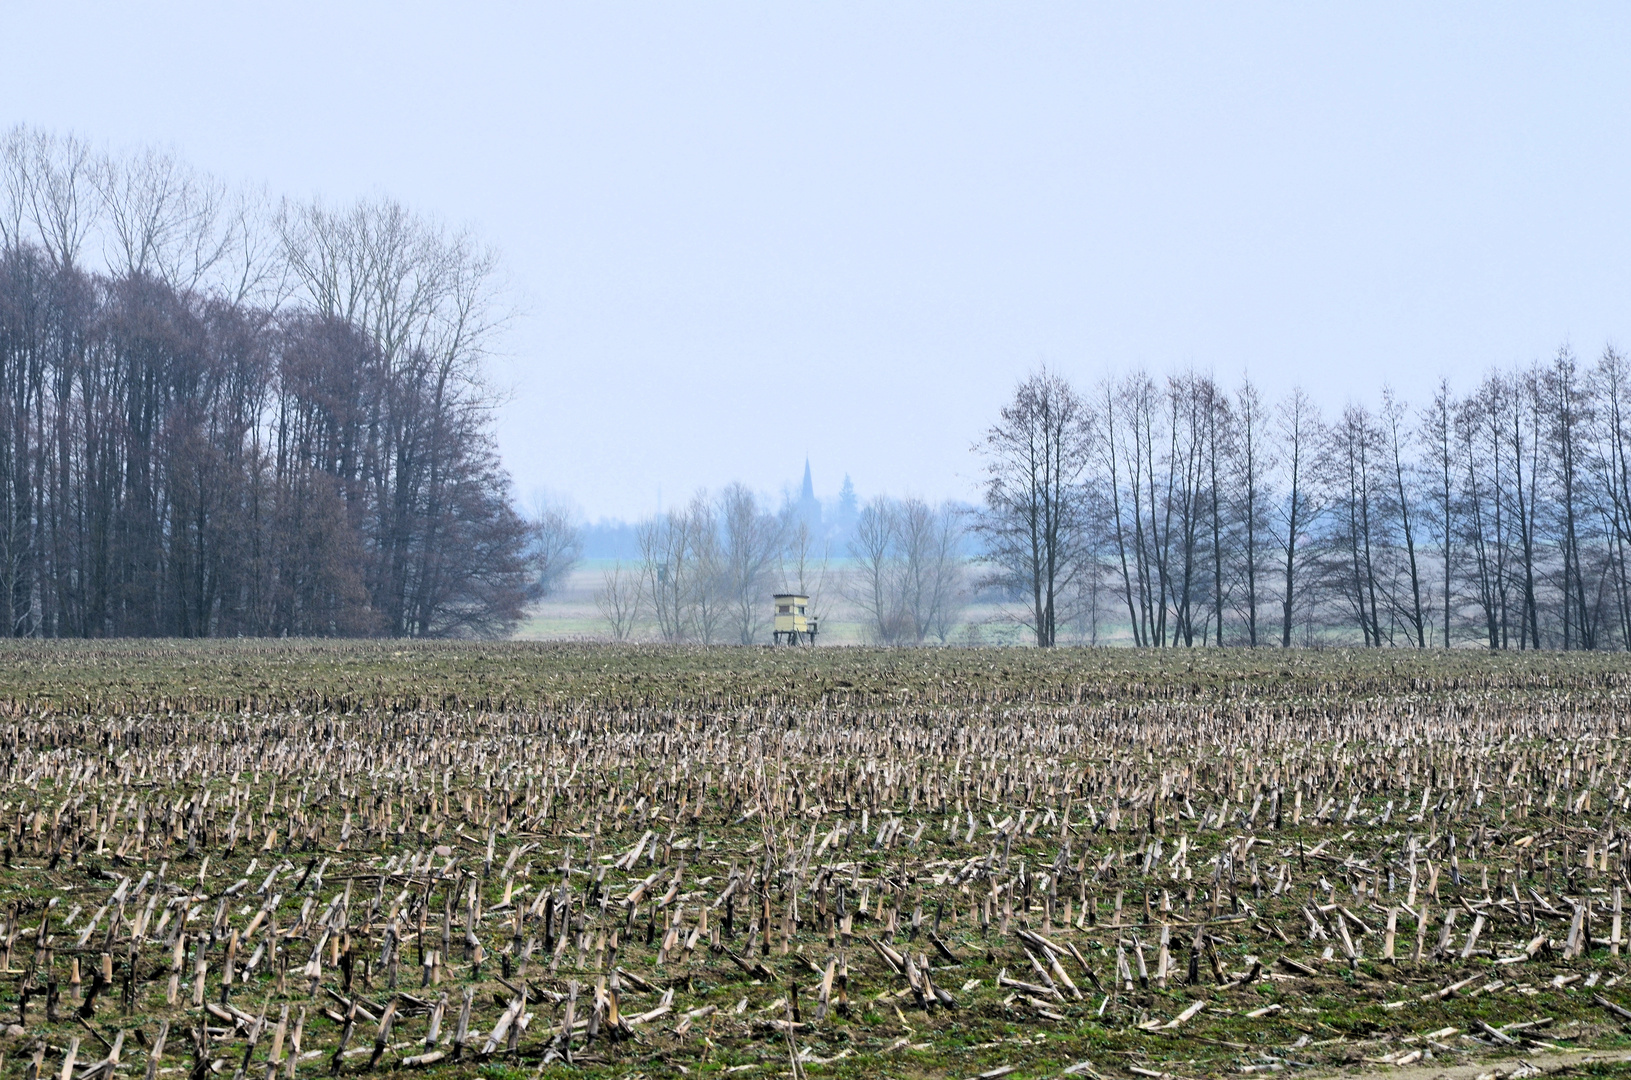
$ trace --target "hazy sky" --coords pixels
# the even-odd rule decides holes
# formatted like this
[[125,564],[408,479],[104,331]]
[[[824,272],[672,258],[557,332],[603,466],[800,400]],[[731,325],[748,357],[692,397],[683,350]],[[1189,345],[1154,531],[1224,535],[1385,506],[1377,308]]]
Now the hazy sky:
[[453,223],[469,223],[502,251],[523,313],[507,334],[497,375],[514,392],[500,422],[501,447],[522,494],[542,486],[572,497],[588,515],[640,515],[695,489],[741,479],[767,492],[796,481],[807,453],[823,496],[850,473],[860,491],[972,498],[979,470],[969,448],[1021,374],[1045,361],[1085,384],[1137,364],[1162,373],[1194,365],[1232,383],[1246,372],[1275,394],[1300,381],[1329,409],[1390,383],[1415,402],[1441,374],[1465,386],[1489,366],[1545,357],[1566,340],[1588,356],[1631,333],[1631,8],[1621,5],[1052,4],[345,4],[0,4],[0,125],[23,121],[117,145],[159,142],[218,175],[338,201],[381,191]]

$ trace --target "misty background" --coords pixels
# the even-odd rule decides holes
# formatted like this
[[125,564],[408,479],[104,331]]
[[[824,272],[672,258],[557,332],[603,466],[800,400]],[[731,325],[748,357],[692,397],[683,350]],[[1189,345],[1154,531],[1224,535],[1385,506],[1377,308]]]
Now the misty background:
[[15,48],[0,73],[0,120],[82,137],[117,155],[157,147],[238,188],[337,206],[387,196],[494,249],[496,326],[485,362],[493,444],[521,506],[563,508],[583,529],[581,554],[591,559],[635,558],[637,523],[740,483],[770,511],[817,517],[835,558],[846,559],[858,510],[879,494],[963,508],[980,501],[981,461],[971,450],[1019,381],[1044,364],[1082,389],[1139,371],[1208,373],[1228,388],[1249,380],[1272,402],[1301,387],[1332,416],[1351,403],[1378,407],[1384,387],[1416,408],[1431,401],[1441,378],[1468,394],[1488,375],[1552,357],[1562,342],[1590,359],[1621,334],[1627,295],[1627,12],[1615,6],[1367,6],[1362,9],[964,5],[433,6],[293,4],[256,12],[178,3],[137,10],[69,4],[7,10],[9,39],[71,48]]
[[1441,374],[1469,382],[1491,365],[1546,357],[1565,338],[1590,351],[1624,331],[1631,207],[1626,199],[1629,13],[1618,5],[1169,5],[461,5],[289,3],[249,10],[202,4],[8,6],[0,101],[7,118],[123,145],[166,145],[217,176],[341,203],[382,191],[499,247],[518,308],[494,373],[512,391],[498,423],[499,446],[521,492],[543,487],[574,499],[587,519],[643,516],[668,499],[739,480],[767,493],[797,483],[807,455],[826,499],[848,473],[861,491],[972,498],[976,470],[967,450],[1019,376],[1044,361],[1083,381],[1130,366],[1209,369],[1228,382],[1247,372],[1270,394],[1300,383],[1322,401],[1373,400],[1383,381],[1417,401]]

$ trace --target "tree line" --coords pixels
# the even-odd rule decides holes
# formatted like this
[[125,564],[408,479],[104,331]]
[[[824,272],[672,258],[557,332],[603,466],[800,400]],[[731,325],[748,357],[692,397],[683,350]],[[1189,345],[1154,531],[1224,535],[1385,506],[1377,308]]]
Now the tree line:
[[[487,635],[506,633],[581,554],[581,534],[559,513],[522,518],[495,450],[483,357],[502,320],[496,257],[469,234],[449,230],[383,198],[340,208],[234,190],[163,152],[105,153],[77,138],[17,127],[0,138],[0,630],[20,636]],[[1039,645],[1126,637],[1141,647],[1353,643],[1375,646],[1599,649],[1631,646],[1631,420],[1626,419],[1628,362],[1611,348],[1586,362],[1565,348],[1547,362],[1494,371],[1463,394],[1445,384],[1415,408],[1392,394],[1327,415],[1301,390],[1270,402],[1249,381],[1228,389],[1207,375],[1131,373],[1079,390],[1054,371],[1026,378],[978,446],[987,468],[980,511],[882,497],[860,508],[831,580],[827,540],[789,508],[774,514],[740,484],[641,523],[636,565],[610,570],[596,599],[616,638],[648,619],[663,640],[756,642],[766,633],[773,590],[846,600],[878,642],[946,641],[973,592],[991,590],[1013,602]],[[985,574],[969,574],[963,533],[972,528]]]
[[[847,600],[868,639],[886,644],[945,643],[968,599],[965,511],[952,503],[934,507],[921,499],[878,496],[860,508],[855,525],[841,551],[790,501],[772,513],[747,486],[734,482],[715,496],[701,491],[686,504],[648,518],[636,526],[640,557],[631,567],[620,562],[605,570],[595,600],[607,630],[615,640],[628,640],[643,622],[664,642],[761,643],[770,633],[772,593],[787,592],[809,597],[808,614],[818,620],[830,616],[833,599]],[[832,557],[847,554],[850,566],[835,569]]]
[[0,618],[6,633],[26,636],[455,635],[504,633],[538,585],[530,561],[534,530],[515,510],[491,437],[493,397],[481,378],[484,349],[498,321],[495,257],[467,234],[451,232],[385,199],[341,209],[238,193],[163,153],[109,154],[73,138],[18,127],[0,138]]
[[1021,600],[1037,645],[1123,632],[1138,646],[1275,645],[1347,642],[1372,646],[1598,649],[1631,646],[1631,366],[1612,347],[1587,363],[1565,347],[1547,362],[1492,371],[1472,390],[1458,394],[1442,381],[1427,404],[1414,408],[1384,389],[1378,409],[1355,403],[1326,416],[1301,389],[1271,403],[1247,380],[1231,390],[1195,372],[1158,379],[1140,371],[1079,391],[1058,373],[1044,370],[1023,381],[977,448],[985,459],[984,503],[977,527],[985,543],[986,582]]

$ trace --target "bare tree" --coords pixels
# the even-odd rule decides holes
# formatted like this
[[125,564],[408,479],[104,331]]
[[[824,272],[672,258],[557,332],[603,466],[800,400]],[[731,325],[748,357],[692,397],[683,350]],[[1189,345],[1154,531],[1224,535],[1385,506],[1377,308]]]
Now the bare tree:
[[785,541],[782,551],[780,572],[784,590],[808,597],[807,613],[811,618],[820,619],[826,615],[823,599],[825,595],[830,564],[830,545],[825,538],[819,541],[809,521],[797,512],[797,507],[789,505],[782,514],[782,530]]
[[1247,379],[1236,394],[1237,439],[1234,444],[1234,511],[1236,527],[1240,534],[1238,571],[1248,644],[1255,648],[1259,643],[1259,611],[1265,600],[1264,549],[1269,533],[1266,516],[1271,493],[1267,483],[1272,465],[1264,422],[1264,407],[1256,387]]
[[1506,648],[1510,639],[1511,536],[1508,490],[1511,484],[1509,458],[1505,448],[1505,415],[1510,407],[1511,396],[1506,381],[1494,374],[1485,380],[1478,392],[1462,402],[1457,414],[1458,468],[1464,472],[1462,480],[1463,523],[1466,547],[1470,550],[1474,595],[1482,613],[1488,647],[1492,650]]
[[1094,537],[1085,571],[1078,576],[1076,582],[1076,594],[1072,608],[1074,638],[1077,643],[1092,646],[1099,645],[1105,605],[1106,570],[1103,563],[1100,538]]
[[1070,594],[1087,542],[1086,474],[1091,454],[1090,409],[1063,378],[1044,369],[1022,381],[981,444],[986,461],[985,508],[977,527],[985,541],[985,559],[993,567],[992,582],[1026,593],[1030,601],[1029,623],[1040,647],[1055,645],[1061,600]]
[[[413,632],[418,597],[437,574],[425,553],[439,544],[446,509],[458,502],[447,461],[462,451],[455,425],[437,422],[438,417],[460,417],[466,425],[490,413],[495,397],[485,385],[482,366],[488,341],[504,319],[497,298],[496,257],[467,234],[455,234],[389,200],[362,201],[347,211],[333,211],[320,204],[284,204],[277,221],[285,256],[300,287],[299,297],[321,317],[353,326],[375,344],[385,379],[401,391],[387,399],[373,429],[379,433],[381,460],[392,463],[380,476],[388,491],[378,502],[388,554],[370,591],[395,632]],[[402,510],[421,505],[427,510],[428,530],[415,535],[413,517]]]
[[1313,401],[1299,390],[1269,410],[1248,385],[1223,408],[1207,379],[1188,373],[1158,382],[1141,372],[1106,382],[1095,395],[1092,452],[1081,482],[1093,511],[1073,597],[1087,606],[1098,582],[1119,592],[1135,645],[1192,645],[1233,639],[1237,619],[1245,642],[1264,641],[1262,609],[1277,603],[1280,643],[1356,640],[1372,646],[1453,644],[1476,625],[1490,649],[1631,647],[1631,433],[1627,365],[1611,348],[1587,374],[1566,347],[1548,363],[1492,372],[1474,391],[1459,398],[1442,382],[1430,407],[1414,416],[1384,387],[1378,411],[1355,402],[1327,430]]
[[1405,424],[1406,406],[1395,398],[1390,388],[1383,388],[1382,432],[1394,502],[1393,506],[1402,539],[1405,568],[1408,574],[1409,595],[1394,601],[1395,608],[1408,622],[1416,647],[1426,648],[1427,618],[1423,604],[1422,575],[1419,568],[1413,515],[1417,499],[1416,494],[1415,470],[1405,453],[1408,436]]
[[677,642],[687,638],[691,595],[695,570],[690,532],[692,522],[688,513],[671,510],[639,524],[637,535],[641,556],[640,570],[644,594],[648,600],[660,636],[666,641]]
[[91,146],[73,134],[61,135],[39,130],[24,132],[20,157],[21,175],[18,185],[25,219],[32,227],[34,236],[54,266],[65,269],[77,266],[84,241],[95,225],[97,204],[92,180],[95,162]]
[[233,192],[225,213],[227,220],[223,227],[226,243],[208,278],[210,286],[223,301],[233,306],[253,306],[274,312],[282,309],[298,287],[295,273],[285,254],[282,237],[278,227],[278,206],[264,189],[245,189]]
[[728,620],[740,644],[753,644],[762,637],[768,617],[772,579],[784,541],[783,524],[777,517],[761,509],[754,493],[741,483],[732,483],[721,494],[718,514],[722,528],[720,551],[722,586],[728,608]]
[[1513,499],[1512,515],[1519,542],[1518,556],[1521,573],[1520,649],[1541,647],[1537,588],[1539,484],[1543,471],[1541,460],[1543,410],[1539,376],[1534,370],[1519,373],[1512,381],[1507,433],[1513,470],[1513,482],[1509,490]]
[[[1138,593],[1135,600],[1134,568],[1137,563],[1137,546],[1134,542],[1138,517],[1132,491],[1124,500],[1124,478],[1122,472],[1122,450],[1128,443],[1127,433],[1128,421],[1121,409],[1123,391],[1107,380],[1100,390],[1100,407],[1101,421],[1094,444],[1098,459],[1099,502],[1109,506],[1098,531],[1112,533],[1123,594],[1135,646],[1146,645],[1143,578],[1140,572]],[[1128,516],[1130,509],[1133,524],[1129,527]],[[1136,471],[1133,486],[1136,490]]]
[[688,622],[693,636],[704,644],[718,643],[727,627],[732,609],[728,557],[716,508],[704,491],[698,491],[687,510],[692,572],[688,594]]
[[923,643],[931,633],[943,642],[948,638],[964,603],[962,540],[965,531],[962,510],[949,504],[935,509],[920,499],[891,500],[880,495],[863,507],[849,549],[855,568],[850,581],[849,598],[863,612],[869,634],[878,641],[892,644]]
[[1291,647],[1294,616],[1297,609],[1300,563],[1298,546],[1314,515],[1308,484],[1309,458],[1317,440],[1319,425],[1317,410],[1305,392],[1297,388],[1282,406],[1279,414],[1282,455],[1286,470],[1285,475],[1286,488],[1277,537],[1283,556],[1284,583],[1282,594],[1281,646]]
[[1622,647],[1631,642],[1631,430],[1631,411],[1627,407],[1627,390],[1631,383],[1631,372],[1624,357],[1610,346],[1604,352],[1593,373],[1592,385],[1598,413],[1598,448],[1594,462],[1603,513],[1607,517],[1605,546],[1617,614],[1617,630]]
[[25,126],[18,124],[7,130],[0,138],[0,247],[7,251],[19,250],[29,239],[23,231],[27,217],[32,181],[30,133]]
[[[919,605],[921,625],[943,645],[947,643],[968,602],[968,585],[963,547],[967,529],[967,509],[947,503],[935,510],[931,518],[924,555],[927,566],[922,576],[932,584],[924,593],[931,601],[926,607]],[[1092,573],[1083,573],[1081,577],[1092,577]]]
[[1587,387],[1571,350],[1566,346],[1560,349],[1542,376],[1549,460],[1554,475],[1551,497],[1556,523],[1554,527],[1562,560],[1560,589],[1562,645],[1565,650],[1575,647],[1593,650],[1597,645],[1601,616],[1598,582],[1605,574],[1586,567],[1587,549],[1595,538],[1589,534],[1588,475],[1589,432],[1595,420]]
[[106,261],[114,275],[153,275],[180,291],[193,291],[233,247],[236,222],[229,212],[230,198],[224,184],[187,166],[169,154],[149,149],[126,156],[104,155],[97,160],[91,173],[108,225]]
[[[1221,613],[1221,582],[1217,583],[1216,598],[1207,597],[1209,531],[1215,518],[1208,479],[1208,461],[1217,462],[1208,445],[1217,435],[1216,415],[1220,399],[1210,379],[1189,373],[1168,379],[1166,429],[1170,438],[1160,460],[1163,474],[1160,492],[1152,492],[1152,505],[1160,505],[1164,521],[1161,577],[1165,587],[1164,601],[1173,613],[1174,644],[1193,646],[1197,638],[1207,641],[1211,609]],[[1206,600],[1215,598],[1215,607],[1209,608]]]
[[1361,405],[1349,403],[1336,423],[1325,433],[1322,476],[1331,512],[1324,516],[1328,529],[1317,554],[1325,556],[1326,586],[1356,622],[1367,647],[1378,647],[1392,636],[1382,628],[1378,593],[1388,600],[1386,585],[1378,582],[1385,550],[1384,515],[1381,506],[1381,435],[1370,412]]
[[661,637],[667,641],[695,640],[707,644],[717,643],[735,608],[730,590],[727,551],[721,532],[719,514],[705,491],[699,491],[683,509],[674,509],[640,524],[637,529],[643,586]]
[[1210,377],[1199,383],[1199,404],[1203,417],[1199,430],[1205,475],[1200,492],[1198,509],[1210,531],[1207,541],[1210,553],[1213,596],[1212,620],[1215,625],[1215,641],[1221,647],[1225,642],[1225,622],[1226,598],[1233,589],[1225,574],[1228,532],[1227,513],[1227,470],[1233,456],[1235,420],[1228,396],[1220,390]]
[[528,524],[530,536],[528,558],[533,574],[535,594],[541,598],[550,596],[557,591],[567,576],[581,560],[584,546],[582,530],[567,507],[540,499],[536,501]]
[[919,498],[908,498],[894,505],[893,519],[898,568],[897,582],[901,592],[900,609],[913,640],[921,643],[932,633],[944,644],[962,604],[961,514],[955,506],[932,507]]
[[379,346],[387,364],[395,368],[421,358],[432,366],[427,374],[448,384],[448,388],[480,378],[477,363],[507,316],[500,304],[496,254],[466,232],[454,233],[390,200],[363,201],[344,211],[318,204],[283,203],[276,222],[284,253],[304,298],[320,315],[336,318],[365,330]]
[[1106,391],[1102,415],[1101,457],[1107,461],[1107,485],[1125,597],[1136,645],[1162,647],[1168,644],[1169,614],[1172,588],[1170,555],[1173,533],[1171,474],[1180,457],[1175,451],[1177,431],[1169,426],[1171,401],[1145,372],[1134,372]]
[[877,641],[888,644],[899,642],[905,634],[906,617],[902,607],[903,598],[898,579],[899,568],[894,555],[896,540],[895,509],[888,499],[880,496],[869,501],[860,511],[848,549],[854,566],[849,583],[849,598],[862,613],[868,633]]
[[1447,381],[1441,379],[1432,403],[1420,418],[1420,437],[1427,452],[1427,472],[1431,477],[1430,521],[1436,525],[1442,572],[1440,586],[1442,646],[1448,649],[1452,644],[1452,623],[1451,614],[1454,591],[1452,572],[1458,523],[1456,513],[1455,403]]
[[601,588],[595,593],[595,604],[615,641],[627,641],[631,635],[641,612],[643,593],[639,576],[625,570],[620,559],[609,569],[603,571]]

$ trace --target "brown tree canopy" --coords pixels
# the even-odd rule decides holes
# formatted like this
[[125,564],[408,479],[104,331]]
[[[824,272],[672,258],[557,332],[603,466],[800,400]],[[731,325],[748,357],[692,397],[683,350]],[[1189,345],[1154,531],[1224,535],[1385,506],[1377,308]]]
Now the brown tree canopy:
[[420,341],[389,354],[368,330],[297,303],[271,310],[182,289],[150,274],[93,275],[24,240],[0,249],[0,618],[11,635],[92,637],[123,635],[492,635],[518,620],[527,594],[526,526],[511,505],[507,478],[495,460],[486,400],[478,384]]

